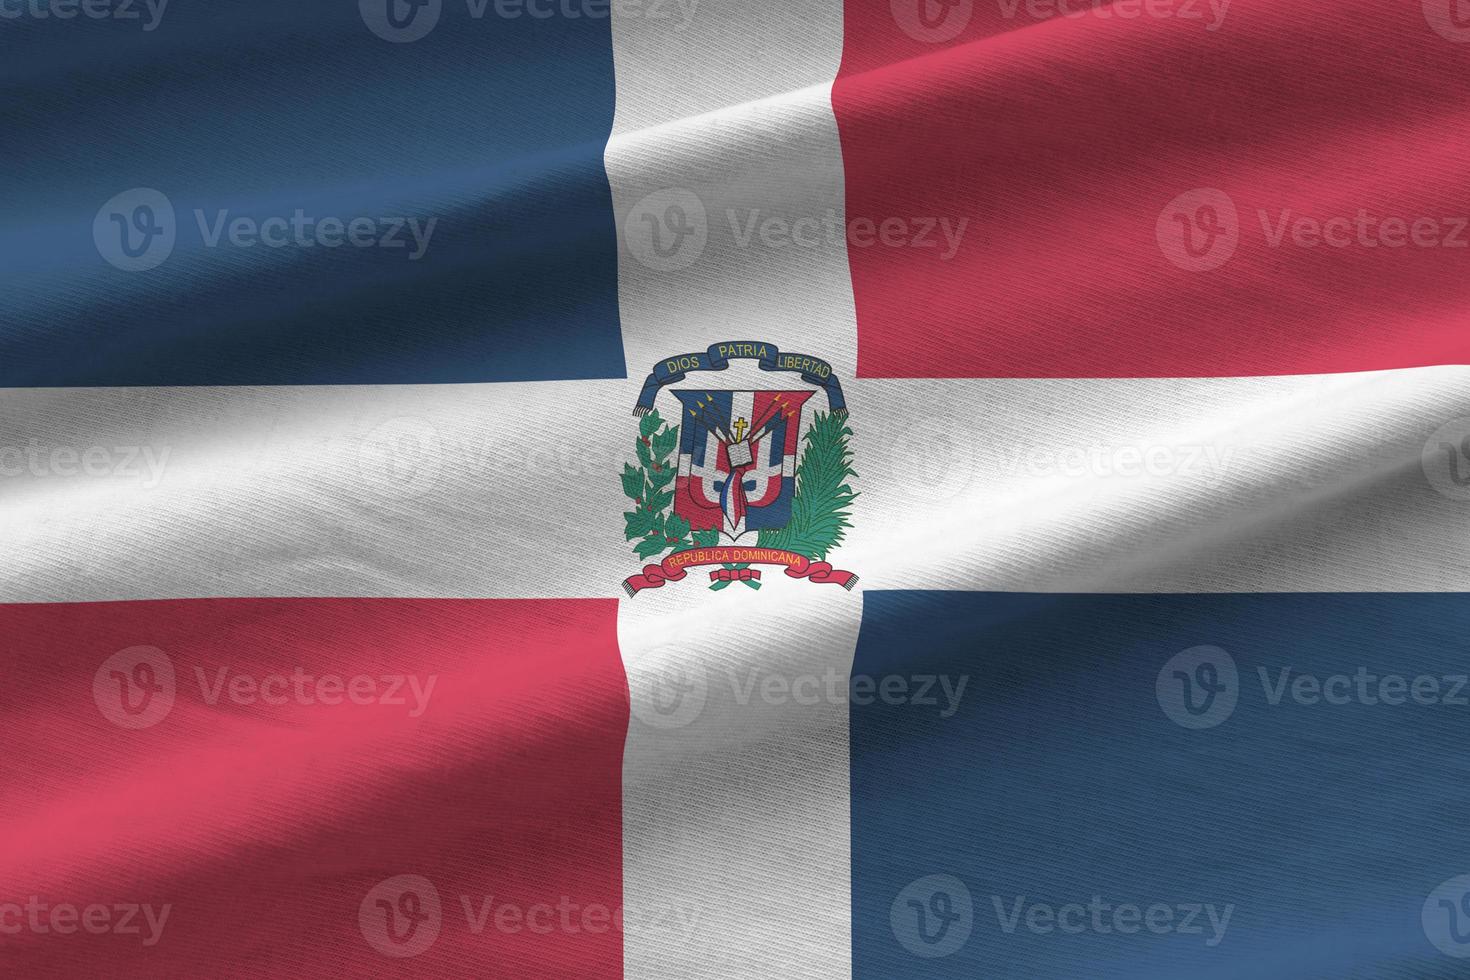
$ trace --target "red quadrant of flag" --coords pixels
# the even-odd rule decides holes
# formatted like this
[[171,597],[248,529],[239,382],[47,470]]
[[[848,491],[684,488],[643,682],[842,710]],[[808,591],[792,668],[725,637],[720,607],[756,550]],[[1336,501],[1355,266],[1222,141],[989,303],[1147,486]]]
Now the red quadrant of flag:
[[[183,976],[214,962],[222,975],[338,975],[460,975],[477,963],[515,977],[621,977],[621,764],[628,711],[626,682],[617,648],[615,601],[248,599],[0,606],[9,704],[0,763],[0,929],[30,915],[41,922],[2,936],[8,973],[53,976]],[[137,934],[91,933],[81,923],[116,925],[131,905]],[[394,957],[394,947],[430,943],[413,959]],[[147,944],[161,918],[166,941]]]
[[[1387,4],[1373,0],[1233,0],[1222,12],[1220,3],[1160,0],[1174,16],[1137,16],[1138,6],[1044,0],[847,2],[843,64],[832,94],[842,142],[861,375],[873,377],[1202,377],[1345,372],[1470,362],[1466,184],[1470,179],[1470,45],[1448,43],[1427,24],[1419,2]],[[911,239],[926,227],[927,248]]]

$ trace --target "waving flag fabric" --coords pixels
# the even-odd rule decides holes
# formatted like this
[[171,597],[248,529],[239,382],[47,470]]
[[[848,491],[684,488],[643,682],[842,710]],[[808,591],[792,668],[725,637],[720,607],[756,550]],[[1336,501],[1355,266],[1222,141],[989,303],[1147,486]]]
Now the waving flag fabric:
[[22,977],[1128,978],[1446,978],[1470,975],[1470,842],[1464,741],[1470,710],[1470,199],[1470,22],[1455,0],[725,0],[0,0],[7,180],[0,194],[0,647],[8,688],[0,719],[0,974]]

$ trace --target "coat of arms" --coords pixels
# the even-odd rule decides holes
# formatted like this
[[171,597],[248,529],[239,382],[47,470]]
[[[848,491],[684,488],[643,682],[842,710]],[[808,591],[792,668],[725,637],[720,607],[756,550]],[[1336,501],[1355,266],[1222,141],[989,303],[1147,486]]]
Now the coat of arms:
[[[761,587],[759,564],[783,565],[788,576],[852,588],[858,576],[832,568],[826,557],[844,538],[853,499],[849,417],[838,381],[825,361],[780,350],[763,342],[728,342],[660,362],[648,377],[634,413],[639,419],[637,465],[625,463],[621,485],[633,508],[625,513],[625,535],[639,559],[663,558],[623,583],[628,595],[683,579],[690,566],[712,566],[709,589],[719,591],[737,582],[755,590]],[[816,389],[738,390],[700,387],[670,388],[665,417],[654,404],[666,387],[686,381],[690,372],[726,370],[737,359],[755,360],[762,371],[792,372],[825,394],[825,410]]]

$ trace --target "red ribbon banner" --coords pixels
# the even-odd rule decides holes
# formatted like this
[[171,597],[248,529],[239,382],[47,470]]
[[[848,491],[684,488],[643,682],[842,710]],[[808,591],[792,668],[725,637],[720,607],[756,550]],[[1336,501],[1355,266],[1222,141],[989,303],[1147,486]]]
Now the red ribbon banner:
[[[737,546],[716,546],[684,550],[668,555],[658,564],[646,565],[641,574],[630,577],[623,584],[630,597],[644,589],[659,588],[666,582],[684,580],[688,568],[705,565],[750,564],[768,564],[785,566],[785,575],[821,584],[836,584],[850,590],[859,578],[851,572],[834,569],[828,562],[814,560],[794,552],[777,549]],[[712,580],[759,579],[759,571],[722,569],[711,574]]]

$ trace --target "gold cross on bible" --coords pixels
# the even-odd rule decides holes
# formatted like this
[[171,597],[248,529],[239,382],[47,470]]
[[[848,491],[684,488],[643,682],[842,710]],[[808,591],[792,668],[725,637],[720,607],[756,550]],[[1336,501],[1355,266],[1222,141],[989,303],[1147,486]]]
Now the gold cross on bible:
[[734,428],[737,441],[743,441],[744,433],[748,426],[748,422],[743,417],[736,421]]

